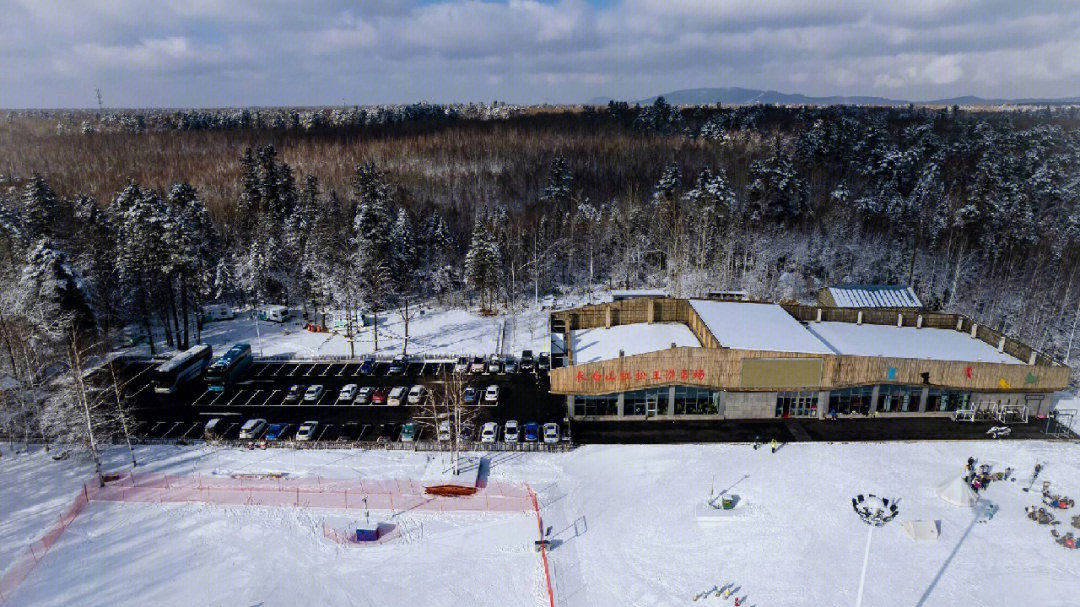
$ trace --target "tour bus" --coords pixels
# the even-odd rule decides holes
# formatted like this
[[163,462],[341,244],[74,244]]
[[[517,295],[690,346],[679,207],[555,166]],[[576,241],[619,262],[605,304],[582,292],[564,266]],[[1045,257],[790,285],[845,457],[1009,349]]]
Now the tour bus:
[[207,370],[206,376],[208,389],[212,391],[224,391],[225,387],[237,380],[252,362],[253,358],[250,345],[246,343],[239,343],[230,348],[226,353],[215,361]]
[[185,384],[200,377],[209,365],[212,355],[212,350],[210,345],[201,344],[179,353],[169,360],[157,367],[154,371],[154,392],[161,394],[173,394]]
[[290,318],[288,307],[277,305],[265,306],[260,312],[258,316],[259,320],[282,323]]

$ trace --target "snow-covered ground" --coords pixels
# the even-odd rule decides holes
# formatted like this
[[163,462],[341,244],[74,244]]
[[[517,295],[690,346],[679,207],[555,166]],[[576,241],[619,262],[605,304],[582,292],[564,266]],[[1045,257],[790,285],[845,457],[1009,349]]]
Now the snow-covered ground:
[[[481,355],[496,353],[500,332],[505,330],[505,353],[519,353],[523,348],[545,353],[549,350],[548,311],[531,309],[497,316],[482,316],[467,310],[424,307],[422,315],[414,309],[409,325],[409,353]],[[356,336],[351,351],[343,329],[328,333],[312,333],[303,329],[305,321],[295,318],[283,323],[258,321],[258,330],[255,322],[245,310],[235,320],[212,322],[205,325],[202,336],[203,342],[213,346],[215,353],[222,353],[231,345],[240,342],[249,342],[257,356],[291,355],[297,358],[371,354],[374,350],[374,335],[371,327],[362,328]],[[379,354],[400,353],[404,342],[404,322],[396,310],[379,314]],[[158,352],[168,351],[159,332],[160,341],[156,345]],[[145,353],[149,350],[144,346],[138,350]]]
[[[695,594],[733,581],[750,607],[853,604],[867,531],[851,509],[851,497],[866,492],[899,498],[900,519],[874,532],[864,605],[1075,605],[1080,554],[1055,545],[1047,528],[1025,519],[1023,508],[1037,502],[1038,493],[1023,493],[1035,462],[1046,464],[1042,476],[1057,493],[1080,497],[1080,445],[1056,441],[788,444],[775,454],[741,445],[586,446],[564,454],[503,453],[490,455],[490,480],[527,482],[539,493],[545,525],[553,528],[551,562],[559,606],[691,605]],[[545,605],[541,565],[531,547],[536,521],[524,514],[403,514],[407,527],[424,530],[380,546],[360,548],[337,545],[322,538],[318,525],[335,512],[247,507],[92,503],[22,586],[9,605],[109,604],[114,605],[406,605]],[[418,476],[429,462],[425,453],[371,451],[219,450],[201,447],[142,447],[140,469],[178,473],[281,472],[332,477],[400,478]],[[17,513],[0,521],[0,545],[9,561],[20,543],[36,535],[69,500],[89,467],[55,462],[40,453],[11,457],[4,453],[0,483],[18,490],[2,492],[0,510]],[[994,483],[982,495],[1001,508],[991,521],[974,524],[973,510],[947,505],[934,493],[937,484],[959,473],[967,457],[1018,469],[1017,480]],[[701,527],[694,512],[711,488],[740,495],[739,515],[722,525]],[[917,543],[906,535],[900,523],[910,519],[941,520],[941,539]],[[1063,533],[1076,509],[1060,514]],[[122,451],[112,454],[112,465],[122,465],[126,457]]]

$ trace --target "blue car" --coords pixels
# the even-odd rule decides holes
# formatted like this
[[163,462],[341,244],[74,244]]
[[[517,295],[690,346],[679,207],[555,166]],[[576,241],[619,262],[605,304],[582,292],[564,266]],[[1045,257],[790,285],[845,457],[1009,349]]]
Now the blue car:
[[463,402],[467,404],[474,403],[476,402],[478,397],[478,393],[475,387],[470,386],[466,387],[463,393]]
[[265,440],[270,441],[276,440],[282,436],[287,426],[286,424],[278,423],[270,425],[265,435]]
[[535,422],[529,422],[524,425],[524,438],[526,442],[537,442],[539,437],[539,425]]
[[359,373],[365,375],[369,375],[373,373],[375,365],[374,359],[369,358],[362,362],[359,368]]

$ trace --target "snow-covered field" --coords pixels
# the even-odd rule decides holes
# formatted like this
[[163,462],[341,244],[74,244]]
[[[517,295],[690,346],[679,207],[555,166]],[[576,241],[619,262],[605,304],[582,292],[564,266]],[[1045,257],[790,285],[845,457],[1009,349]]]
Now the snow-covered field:
[[[506,353],[519,353],[523,348],[545,353],[549,350],[548,311],[530,309],[488,318],[463,309],[445,309],[426,307],[422,316],[414,309],[409,328],[409,353],[485,355],[496,353],[499,334],[505,328]],[[299,358],[350,355],[350,346],[342,329],[328,333],[312,333],[303,329],[304,321],[296,317],[285,323],[259,321],[257,331],[255,322],[246,311],[238,314],[235,320],[208,323],[203,327],[203,342],[212,345],[216,353],[222,352],[234,343],[249,342],[256,354],[266,356],[291,355]],[[404,342],[404,322],[396,310],[379,314],[379,353],[386,354],[400,353]],[[359,356],[372,353],[374,349],[374,335],[371,327],[365,327],[355,337],[352,352]],[[155,344],[158,352],[167,351],[163,338],[157,331],[160,340]],[[144,345],[140,350],[146,352]]]
[[[900,519],[874,533],[864,605],[1076,605],[1080,556],[1053,543],[1048,528],[1025,519],[1023,508],[1037,502],[1038,494],[1022,492],[1037,461],[1056,493],[1080,496],[1080,445],[1058,441],[788,444],[774,454],[745,445],[587,446],[565,454],[504,453],[490,456],[490,480],[528,482],[539,494],[545,524],[553,528],[551,562],[559,605],[691,605],[695,594],[733,581],[749,606],[854,604],[867,530],[851,510],[850,498],[868,492],[899,498]],[[424,530],[376,547],[342,547],[321,537],[320,522],[343,513],[310,509],[92,503],[22,586],[9,605],[107,604],[112,605],[545,605],[541,564],[531,546],[536,522],[524,514],[402,514],[408,528]],[[139,451],[146,471],[211,474],[281,472],[332,477],[401,478],[420,475],[429,457],[421,453],[369,451],[218,450],[202,447],[146,447]],[[70,499],[87,467],[79,474],[39,453],[10,457],[5,452],[0,483],[17,491],[4,491],[0,507],[7,514],[0,523],[2,558],[13,559],[15,547],[37,534]],[[983,495],[1001,510],[987,523],[974,523],[973,510],[945,504],[933,490],[941,481],[960,473],[967,457],[1019,470],[1016,482],[995,482]],[[711,487],[739,495],[741,514],[720,526],[701,527],[693,514]],[[914,543],[899,523],[910,519],[941,520],[940,540]],[[1060,514],[1062,533],[1076,509]],[[116,452],[112,464],[123,465],[124,453]]]

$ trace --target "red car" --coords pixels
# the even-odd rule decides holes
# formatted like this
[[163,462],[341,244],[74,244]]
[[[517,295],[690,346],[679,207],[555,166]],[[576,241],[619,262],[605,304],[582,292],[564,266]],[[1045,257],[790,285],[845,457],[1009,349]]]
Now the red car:
[[374,405],[385,405],[387,400],[388,392],[388,388],[380,387],[375,390],[371,397],[371,403]]

